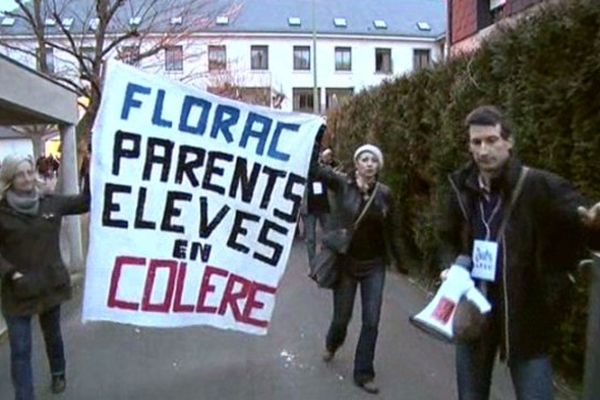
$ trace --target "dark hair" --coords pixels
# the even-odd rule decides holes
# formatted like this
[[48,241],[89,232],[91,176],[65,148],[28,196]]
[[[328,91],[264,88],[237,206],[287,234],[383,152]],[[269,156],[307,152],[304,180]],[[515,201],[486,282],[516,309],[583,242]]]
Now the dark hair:
[[512,136],[511,122],[506,118],[498,107],[490,105],[484,105],[476,108],[469,113],[465,120],[465,125],[467,128],[472,125],[495,126],[500,123],[501,132],[500,132],[503,139],[507,139]]

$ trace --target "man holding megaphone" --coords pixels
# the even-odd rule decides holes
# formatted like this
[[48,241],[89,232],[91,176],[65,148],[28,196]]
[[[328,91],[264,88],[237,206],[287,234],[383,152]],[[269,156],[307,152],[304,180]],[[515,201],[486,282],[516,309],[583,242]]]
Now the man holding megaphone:
[[494,362],[498,351],[502,360],[507,362],[518,399],[553,399],[552,371],[548,351],[556,323],[553,319],[553,300],[563,282],[568,282],[568,270],[575,265],[583,246],[600,249],[600,203],[593,204],[585,199],[564,179],[546,171],[525,167],[513,153],[513,138],[509,123],[499,109],[493,106],[481,106],[472,111],[466,118],[472,161],[449,176],[451,190],[441,223],[440,236],[444,243],[444,263],[453,267],[442,273],[446,279],[429,307],[417,316],[423,317],[420,322],[437,331],[441,336],[452,339],[453,331],[434,326],[438,322],[455,315],[449,311],[459,296],[468,296],[482,314],[487,314],[489,322],[478,338],[468,343],[458,343],[456,347],[457,384],[460,400],[488,400]]

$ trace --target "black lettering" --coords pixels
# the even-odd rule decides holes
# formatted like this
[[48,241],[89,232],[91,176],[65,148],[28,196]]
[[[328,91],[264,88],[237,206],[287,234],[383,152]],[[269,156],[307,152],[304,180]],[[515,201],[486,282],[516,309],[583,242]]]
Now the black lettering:
[[167,194],[166,204],[161,225],[161,230],[180,233],[184,233],[184,227],[180,225],[174,225],[172,222],[172,218],[181,216],[181,209],[175,206],[175,202],[181,200],[191,202],[192,196],[190,193],[174,191],[168,191]]
[[151,221],[147,221],[143,219],[147,192],[146,188],[141,187],[138,192],[138,198],[136,210],[136,214],[134,222],[134,228],[139,229],[156,229],[156,223]]
[[[115,136],[115,140],[113,148],[113,153],[112,174],[118,177],[121,163],[121,158],[138,158],[140,155],[140,149],[141,135],[129,132],[118,130]],[[131,142],[131,148],[125,148],[125,142]]]
[[[153,165],[157,164],[162,166],[160,178],[160,182],[167,182],[172,158],[172,154],[174,145],[173,141],[157,138],[149,138],[148,140],[146,156],[143,173],[143,180],[150,180]],[[161,147],[163,150],[163,155],[156,155],[156,147]]]
[[117,212],[121,209],[118,203],[113,202],[113,194],[118,193],[131,193],[132,189],[131,186],[122,185],[106,183],[104,193],[104,200],[102,216],[102,222],[103,226],[119,228],[123,228],[124,229],[128,228],[128,224],[126,220],[112,219],[111,214],[113,212]]
[[224,194],[225,190],[223,187],[216,185],[211,182],[213,175],[223,176],[224,172],[224,169],[215,165],[217,160],[224,160],[230,163],[233,159],[233,155],[228,153],[212,151],[208,153],[208,159],[202,186],[203,189],[209,190],[219,194]]
[[232,198],[236,198],[238,188],[241,188],[241,198],[243,202],[250,203],[253,196],[261,166],[260,164],[254,163],[249,177],[248,175],[247,160],[239,156],[236,161],[233,177],[231,183],[229,196]]
[[177,259],[185,259],[186,257],[187,247],[188,241],[186,240],[180,239],[176,239],[173,248],[173,257]]
[[283,246],[277,242],[269,239],[268,235],[271,230],[275,231],[285,236],[288,232],[288,229],[279,225],[268,220],[265,220],[258,237],[258,242],[264,245],[273,249],[271,257],[266,256],[257,252],[253,253],[253,258],[266,263],[272,266],[276,266],[278,263],[280,258],[283,251]]
[[265,186],[265,191],[262,199],[260,204],[260,208],[265,209],[267,208],[270,202],[271,196],[277,179],[285,177],[286,173],[285,171],[274,169],[264,165],[262,172],[268,175],[268,180]]
[[287,222],[293,223],[297,221],[300,208],[302,200],[302,195],[293,193],[294,185],[298,184],[304,187],[306,183],[306,179],[296,174],[290,173],[288,180],[285,187],[283,196],[286,200],[290,200],[292,203],[292,209],[290,213],[286,213],[278,209],[274,209],[273,214],[277,217]]
[[198,242],[193,242],[191,247],[190,256],[190,260],[196,260],[199,254],[202,262],[208,263],[212,247],[209,243],[204,245]]
[[237,210],[235,216],[234,223],[227,242],[227,246],[231,248],[244,254],[247,254],[250,250],[248,247],[238,242],[237,241],[238,236],[241,235],[245,236],[249,231],[242,225],[245,220],[254,221],[259,221],[260,217],[256,215]]
[[213,231],[219,224],[230,210],[230,207],[226,205],[223,206],[209,224],[207,223],[208,219],[208,202],[206,197],[200,197],[200,213],[199,236],[201,238],[208,238]]
[[[193,187],[198,187],[199,182],[194,173],[194,169],[200,167],[204,164],[205,153],[206,153],[204,149],[197,147],[182,145],[179,150],[178,162],[175,177],[175,182],[178,184],[182,184],[184,173]],[[189,161],[187,159],[187,154],[192,154],[196,157]]]

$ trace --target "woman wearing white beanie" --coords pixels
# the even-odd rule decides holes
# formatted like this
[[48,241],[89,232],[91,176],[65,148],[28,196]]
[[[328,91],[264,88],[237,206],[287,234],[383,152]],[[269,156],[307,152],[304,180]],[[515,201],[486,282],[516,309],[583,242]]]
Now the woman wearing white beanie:
[[374,359],[383,294],[386,265],[394,264],[399,267],[399,252],[394,240],[394,230],[393,199],[389,188],[376,180],[384,164],[383,154],[377,146],[370,144],[365,144],[356,149],[353,157],[355,172],[349,176],[341,175],[329,168],[312,163],[311,174],[323,181],[334,194],[334,213],[332,217],[332,230],[345,228],[352,231],[352,236],[348,250],[338,261],[339,278],[333,289],[333,318],[327,334],[323,359],[327,362],[331,361],[339,348],[344,342],[351,317],[357,289],[360,285],[362,308],[362,325],[354,361],[354,381],[357,386],[369,393],[374,394],[380,392],[375,382]]

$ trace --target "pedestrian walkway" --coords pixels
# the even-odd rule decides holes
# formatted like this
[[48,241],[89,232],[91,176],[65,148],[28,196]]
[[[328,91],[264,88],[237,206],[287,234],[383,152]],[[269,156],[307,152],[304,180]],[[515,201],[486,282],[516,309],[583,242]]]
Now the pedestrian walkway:
[[[62,396],[52,396],[49,390],[49,375],[39,330],[36,323],[33,354],[34,374],[38,399],[75,400],[299,400],[367,399],[389,400],[455,400],[453,347],[427,337],[408,324],[408,317],[424,305],[424,295],[404,277],[388,273],[376,359],[377,381],[382,391],[378,396],[367,395],[352,385],[352,361],[359,330],[360,309],[357,305],[347,341],[330,364],[322,363],[320,356],[331,311],[331,296],[329,291],[318,289],[306,276],[306,254],[304,244],[298,241],[293,248],[288,267],[280,288],[269,335],[255,336],[205,327],[170,329],[152,329],[106,323],[81,323],[81,288],[77,289],[75,298],[64,307],[63,326],[67,350],[68,388]],[[13,395],[10,381],[8,344],[0,345],[0,399],[11,399]],[[497,368],[492,400],[514,400],[506,368]]]

